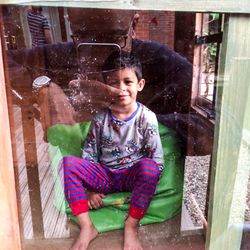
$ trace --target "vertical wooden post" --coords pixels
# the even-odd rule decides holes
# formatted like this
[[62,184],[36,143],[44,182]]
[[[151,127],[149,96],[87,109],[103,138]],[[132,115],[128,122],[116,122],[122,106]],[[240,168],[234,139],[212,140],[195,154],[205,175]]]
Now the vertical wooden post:
[[[195,105],[195,100],[198,94],[199,88],[200,76],[201,66],[200,68],[202,57],[201,50],[202,46],[200,45],[195,44],[194,47],[193,67],[193,75],[192,88],[191,105]],[[195,16],[196,21],[195,22],[195,36],[201,36],[202,34],[202,18],[203,14],[201,13],[197,13]]]
[[250,88],[249,82],[250,76],[250,15],[231,14],[224,31],[222,57],[219,72],[220,76],[219,85],[223,84],[223,92],[220,90],[218,94],[222,98],[217,102],[216,111],[221,105],[220,116],[216,116],[216,135],[217,141],[215,145],[212,171],[209,216],[209,228],[207,236],[206,248],[223,250],[234,249],[240,249],[246,202],[247,184],[249,175],[250,161]]
[[[11,140],[9,120],[7,104],[5,85],[4,71],[4,67],[2,59],[2,47],[0,46],[0,108],[0,205],[0,241],[1,249],[9,250],[16,249],[21,249],[20,234],[19,230],[18,215],[16,198],[15,185],[12,154],[11,145]],[[0,40],[2,43],[2,38]]]
[[[196,98],[198,94],[199,89],[198,88],[200,80],[200,72],[201,68],[200,67],[202,54],[201,56],[201,46],[199,45],[194,45],[193,67],[193,69],[192,88],[191,99],[191,106],[195,106]],[[189,125],[188,128],[188,132],[187,151],[187,155],[194,155],[195,153],[195,141],[194,139],[196,135],[196,128],[193,126]],[[197,13],[195,16],[195,36],[201,36],[202,26],[202,13]],[[191,120],[191,117],[188,118]]]
[[23,133],[25,154],[27,174],[29,193],[31,212],[32,217],[33,233],[33,237],[36,239],[41,239],[44,237],[43,218],[41,200],[40,183],[39,179],[38,162],[37,156],[36,137],[35,130],[34,117],[32,112],[30,108],[30,102],[26,99],[26,105],[21,105],[22,119]]

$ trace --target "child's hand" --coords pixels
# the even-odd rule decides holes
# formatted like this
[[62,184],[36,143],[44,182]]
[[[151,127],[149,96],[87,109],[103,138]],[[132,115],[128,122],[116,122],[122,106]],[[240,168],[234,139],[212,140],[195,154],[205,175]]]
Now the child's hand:
[[102,199],[105,198],[105,195],[101,193],[98,193],[87,191],[88,201],[88,205],[90,209],[95,209],[99,208],[103,206],[103,202]]
[[87,102],[87,104],[91,103],[93,105],[91,106],[96,106],[97,110],[104,107],[109,107],[112,102],[113,101],[121,94],[121,90],[117,88],[108,85],[96,80],[88,80],[78,79],[76,80],[71,80],[69,83],[69,87],[71,91],[74,96],[74,98],[72,98],[73,105],[86,104]]

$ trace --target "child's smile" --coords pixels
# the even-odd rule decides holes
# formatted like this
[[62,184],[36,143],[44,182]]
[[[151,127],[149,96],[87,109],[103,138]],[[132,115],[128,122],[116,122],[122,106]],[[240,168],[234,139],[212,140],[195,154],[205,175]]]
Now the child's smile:
[[136,75],[133,69],[127,68],[119,70],[110,73],[107,79],[107,84],[111,85],[112,86],[121,90],[121,92],[117,99],[114,101],[114,105],[117,106],[125,108],[128,112],[130,109],[134,109],[136,102],[137,92],[142,90],[144,86],[144,81],[143,79],[139,81],[138,80]]

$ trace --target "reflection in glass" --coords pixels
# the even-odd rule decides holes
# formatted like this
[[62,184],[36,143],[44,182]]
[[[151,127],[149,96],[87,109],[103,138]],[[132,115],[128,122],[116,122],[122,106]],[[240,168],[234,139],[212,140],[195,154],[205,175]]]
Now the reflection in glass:
[[214,93],[215,73],[216,62],[217,52],[218,47],[216,43],[211,43],[207,45],[202,45],[202,49],[203,61],[202,59],[203,64],[201,66],[202,70],[201,77],[201,82],[199,86],[199,95],[211,101],[212,102],[213,101]]
[[[101,103],[101,107],[111,103],[106,86],[101,84],[103,79],[98,75],[86,76],[86,72],[100,72],[105,53],[92,48],[88,52],[85,46],[77,52],[74,46],[80,42],[101,42],[116,43],[119,48],[129,50],[139,55],[143,68],[143,76],[146,80],[145,88],[139,98],[140,102],[146,105],[156,113],[162,126],[162,135],[166,148],[172,149],[165,153],[166,161],[177,180],[171,187],[173,180],[165,182],[170,194],[175,193],[178,200],[177,208],[172,214],[179,214],[182,199],[183,163],[183,158],[189,153],[185,164],[192,167],[191,171],[195,171],[197,166],[197,178],[203,188],[201,198],[200,191],[196,186],[192,188],[192,195],[185,196],[185,206],[191,200],[196,199],[204,217],[207,181],[207,175],[203,176],[203,167],[208,173],[212,144],[211,136],[213,128],[207,129],[206,122],[202,123],[202,118],[190,108],[191,94],[192,64],[195,13],[179,13],[160,11],[142,11],[136,12],[140,17],[136,25],[131,20],[131,16],[125,20],[127,25],[122,27],[101,25],[98,30],[84,31],[76,33],[70,26],[73,22],[72,17],[66,8],[51,8],[45,7],[44,11],[51,25],[53,45],[41,46],[31,50],[20,50],[24,48],[31,48],[31,42],[25,17],[26,9],[22,7],[4,6],[4,32],[6,40],[6,74],[9,79],[9,86],[14,94],[12,97],[14,105],[10,108],[15,118],[16,130],[17,159],[16,166],[19,172],[21,204],[24,228],[24,238],[28,239],[37,238],[58,238],[69,237],[70,233],[65,213],[69,211],[64,199],[64,194],[61,188],[61,171],[58,167],[63,156],[69,154],[81,154],[81,148],[89,126],[88,120],[99,111],[98,99]],[[201,67],[204,73],[200,91],[207,99],[212,100],[215,62],[216,49],[213,43],[209,45],[203,45],[203,63]],[[46,75],[52,80],[36,91],[32,88],[33,80],[40,75]],[[179,231],[180,219],[179,215],[168,222],[176,225],[174,234]],[[218,28],[210,28],[216,21],[216,16],[208,20],[209,26],[207,33],[211,34]],[[11,43],[9,39],[14,36],[18,38],[16,43]],[[185,218],[194,219],[192,214],[189,210]],[[194,181],[191,177],[186,184],[190,187]],[[92,20],[91,16],[81,15],[87,19],[87,23]],[[160,225],[156,225],[155,230],[161,231]],[[120,204],[128,201],[123,199],[118,202]],[[119,15],[121,20],[127,15]],[[200,227],[204,221],[198,221]],[[165,233],[171,235],[171,229]],[[112,27],[112,32],[105,30]],[[176,207],[169,205],[169,210]],[[163,231],[168,225],[164,223]],[[176,146],[180,143],[181,149]]]

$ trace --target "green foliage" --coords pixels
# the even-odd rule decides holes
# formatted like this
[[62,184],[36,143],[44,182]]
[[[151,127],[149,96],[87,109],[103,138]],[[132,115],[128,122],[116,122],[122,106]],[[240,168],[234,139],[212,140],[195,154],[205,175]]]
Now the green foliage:
[[212,20],[219,20],[220,14],[218,13],[210,13],[209,16],[210,16]]
[[211,61],[213,62],[215,61],[217,49],[217,44],[215,43],[210,43],[212,44],[208,44],[208,52],[210,63]]

